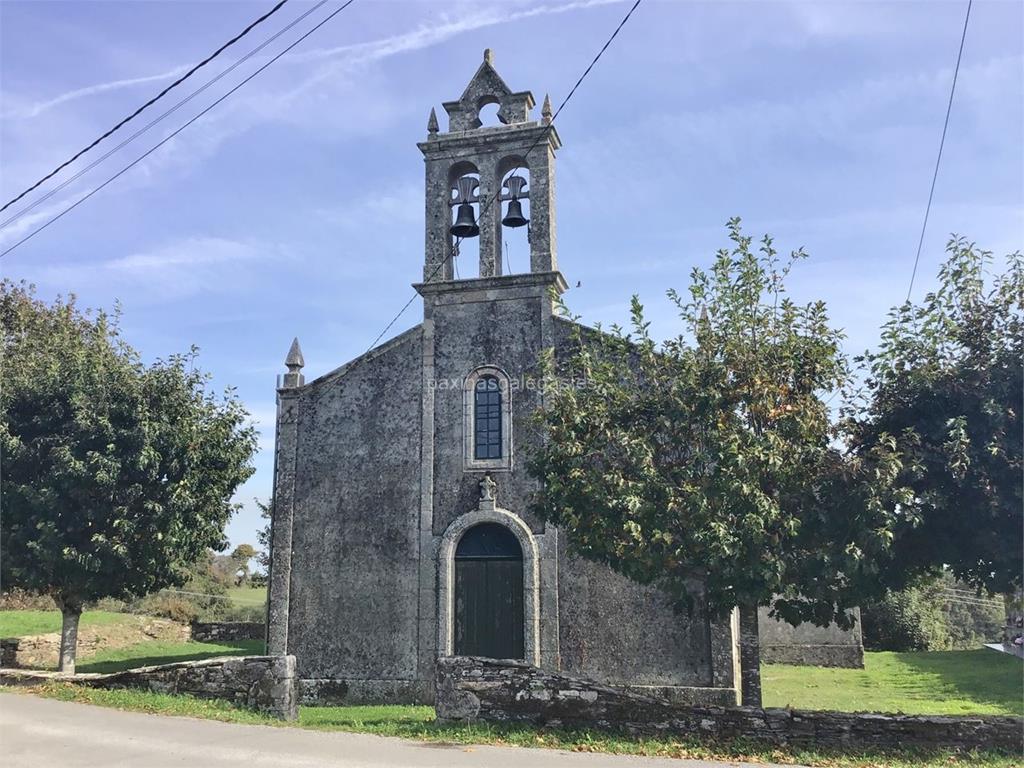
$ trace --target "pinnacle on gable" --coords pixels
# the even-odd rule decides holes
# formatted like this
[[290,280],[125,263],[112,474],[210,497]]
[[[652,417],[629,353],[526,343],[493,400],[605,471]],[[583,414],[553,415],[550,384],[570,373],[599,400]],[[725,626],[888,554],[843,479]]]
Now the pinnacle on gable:
[[304,365],[304,358],[297,337],[293,340],[285,361],[285,364],[290,373],[297,373]]

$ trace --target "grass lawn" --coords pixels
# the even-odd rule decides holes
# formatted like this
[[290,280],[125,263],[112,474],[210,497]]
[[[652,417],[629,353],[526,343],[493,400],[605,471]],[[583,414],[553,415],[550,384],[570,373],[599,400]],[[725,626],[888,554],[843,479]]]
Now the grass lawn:
[[1019,658],[985,649],[964,651],[900,653],[884,652],[866,652],[864,670],[767,665],[762,670],[764,706],[847,711],[903,712],[909,714],[987,714],[1024,715],[1024,664]]
[[241,586],[228,588],[228,595],[234,603],[241,605],[254,606],[263,606],[266,602],[266,587],[258,587]]
[[[62,619],[59,611],[13,610],[0,611],[0,637],[4,638],[60,632]],[[122,613],[102,611],[87,611],[82,614],[79,628],[132,622],[135,617]]]
[[264,644],[262,640],[245,640],[239,641],[205,642],[177,642],[155,641],[140,643],[127,647],[103,651],[87,657],[82,657],[76,665],[76,671],[81,672],[109,673],[144,666],[148,666],[223,656],[252,655],[261,655],[264,651]]
[[270,726],[358,732],[453,744],[487,744],[553,748],[582,752],[594,752],[682,758],[765,761],[837,768],[1001,768],[1020,766],[1018,758],[991,752],[960,754],[944,751],[929,754],[907,751],[899,753],[884,752],[844,753],[762,747],[740,742],[711,744],[689,739],[650,739],[592,731],[578,731],[495,724],[447,725],[437,723],[431,707],[412,706],[301,707],[298,723],[285,724],[223,702],[133,690],[93,690],[60,683],[50,683],[25,691],[53,698],[129,710]]

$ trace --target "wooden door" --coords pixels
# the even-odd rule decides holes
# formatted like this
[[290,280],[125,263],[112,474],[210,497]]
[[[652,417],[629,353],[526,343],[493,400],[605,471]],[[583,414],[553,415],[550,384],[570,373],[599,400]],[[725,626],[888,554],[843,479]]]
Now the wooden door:
[[508,530],[497,524],[484,524],[471,529],[457,548],[455,562],[455,655],[470,655],[506,659],[523,659],[524,655],[523,564],[518,542]]

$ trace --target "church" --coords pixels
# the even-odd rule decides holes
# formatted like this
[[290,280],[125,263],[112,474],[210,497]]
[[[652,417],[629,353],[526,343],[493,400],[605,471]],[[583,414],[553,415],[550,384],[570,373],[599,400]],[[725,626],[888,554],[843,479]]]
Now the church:
[[[422,281],[414,284],[423,301],[423,322],[313,381],[304,381],[302,353],[296,340],[286,359],[287,372],[278,382],[267,653],[295,655],[303,700],[308,703],[432,702],[435,660],[440,656],[467,655],[516,659],[544,668],[688,702],[729,705],[737,703],[738,660],[736,620],[712,621],[675,612],[662,594],[569,553],[567,534],[531,515],[528,503],[536,482],[525,471],[526,459],[538,438],[529,421],[544,393],[527,385],[544,350],[565,354],[572,339],[572,323],[559,314],[553,297],[568,287],[556,260],[555,154],[561,145],[548,98],[534,120],[534,95],[507,87],[488,52],[459,99],[443,103],[449,130],[442,131],[431,109],[426,139],[418,144],[425,161],[425,245]],[[509,274],[501,255],[507,229],[528,230],[529,270]],[[479,244],[479,276],[458,278],[455,255],[472,240]],[[480,109],[496,103],[499,125],[483,126]]]

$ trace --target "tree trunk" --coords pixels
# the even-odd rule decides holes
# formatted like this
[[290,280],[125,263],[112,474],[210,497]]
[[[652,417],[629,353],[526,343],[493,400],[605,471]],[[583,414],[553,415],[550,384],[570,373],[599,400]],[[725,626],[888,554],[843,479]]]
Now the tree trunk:
[[756,605],[747,605],[739,607],[740,649],[741,690],[741,702],[743,706],[762,707],[758,614],[758,609]]
[[59,671],[63,673],[74,674],[76,656],[78,627],[82,609],[80,605],[73,605],[63,604],[62,609],[62,624],[59,661]]

